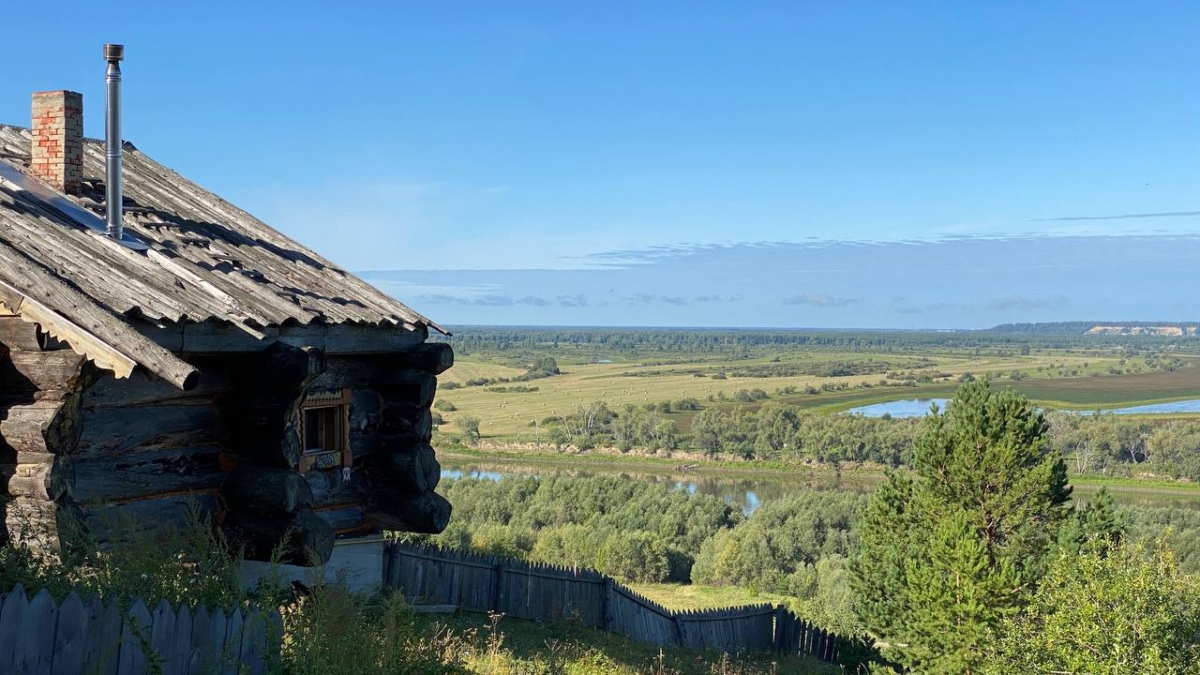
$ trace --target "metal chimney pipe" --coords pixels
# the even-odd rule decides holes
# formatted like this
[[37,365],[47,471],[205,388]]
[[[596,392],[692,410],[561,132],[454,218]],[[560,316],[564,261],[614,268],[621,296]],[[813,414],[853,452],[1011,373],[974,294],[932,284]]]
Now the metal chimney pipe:
[[106,157],[106,230],[108,235],[120,242],[123,234],[122,208],[123,200],[122,169],[122,146],[120,128],[120,90],[121,72],[119,64],[124,59],[124,46],[116,44],[105,44],[103,51],[107,63],[106,80],[106,133],[105,137]]

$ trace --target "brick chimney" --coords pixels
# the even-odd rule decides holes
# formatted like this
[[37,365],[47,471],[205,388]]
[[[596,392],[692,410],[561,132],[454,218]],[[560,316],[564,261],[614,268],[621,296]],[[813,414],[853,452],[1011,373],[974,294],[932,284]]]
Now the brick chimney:
[[34,92],[32,106],[32,126],[31,171],[32,175],[54,188],[68,194],[79,194],[82,177],[83,141],[82,94],[59,89],[59,91]]

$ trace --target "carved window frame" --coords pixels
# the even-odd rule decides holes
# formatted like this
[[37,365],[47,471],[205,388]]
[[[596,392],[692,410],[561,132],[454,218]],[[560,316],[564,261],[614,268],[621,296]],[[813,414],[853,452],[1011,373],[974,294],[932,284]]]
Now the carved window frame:
[[[299,420],[299,435],[301,452],[298,469],[302,473],[317,470],[323,470],[353,466],[353,458],[349,442],[351,390],[347,388],[334,392],[316,392],[307,394],[300,407]],[[334,409],[331,419],[336,426],[333,435],[335,447],[311,451],[307,446],[308,431],[306,427],[310,411]]]

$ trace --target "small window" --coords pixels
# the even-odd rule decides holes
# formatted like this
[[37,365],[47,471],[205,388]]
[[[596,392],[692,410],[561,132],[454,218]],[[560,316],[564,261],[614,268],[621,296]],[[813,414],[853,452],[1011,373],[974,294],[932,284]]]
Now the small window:
[[346,389],[335,393],[308,394],[301,408],[301,423],[300,436],[303,445],[299,468],[301,472],[352,466],[352,457],[349,447],[349,412],[350,390]]

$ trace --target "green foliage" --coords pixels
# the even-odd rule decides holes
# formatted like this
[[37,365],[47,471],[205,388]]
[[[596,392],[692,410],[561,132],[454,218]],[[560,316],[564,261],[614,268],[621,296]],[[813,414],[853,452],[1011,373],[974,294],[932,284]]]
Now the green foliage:
[[288,675],[406,675],[462,672],[463,653],[461,641],[446,633],[428,634],[417,626],[412,613],[399,594],[369,601],[336,585],[314,587],[308,596],[282,609],[285,637],[282,652],[283,674]]
[[925,673],[966,673],[978,664],[990,630],[1019,607],[1023,588],[1035,582],[1045,556],[1069,512],[1065,465],[1047,445],[1045,419],[1027,400],[1010,390],[992,391],[985,380],[962,385],[945,414],[926,417],[914,451],[915,480],[891,476],[869,506],[861,530],[861,555],[854,569],[859,613],[864,625],[894,647],[888,656]]
[[480,421],[477,417],[469,416],[462,416],[455,418],[455,426],[459,429],[463,436],[464,442],[472,446],[478,445],[481,439]]
[[612,531],[598,549],[595,568],[622,581],[659,582],[667,580],[669,572],[669,563],[665,547],[660,539],[653,534],[645,531],[627,532]]
[[[508,478],[498,481],[466,479],[444,481],[439,489],[455,507],[455,517],[446,531],[433,540],[447,546],[472,549],[556,565],[592,567],[629,581],[688,581],[695,553],[709,537],[742,521],[742,514],[717,497],[687,494],[669,486],[608,478]],[[638,562],[627,566],[621,556]]]
[[1115,503],[1107,488],[1101,488],[1082,509],[1076,509],[1063,521],[1058,534],[1058,543],[1061,549],[1068,553],[1079,553],[1089,541],[1094,545],[1117,545],[1125,538],[1125,528],[1122,517],[1117,511]]
[[867,499],[861,494],[831,491],[801,491],[780,500],[769,502],[758,509],[744,522],[733,528],[721,531],[703,544],[692,571],[692,582],[716,586],[732,585],[797,598],[794,610],[808,620],[844,635],[858,634],[862,629],[853,612],[853,603],[847,579],[848,558],[857,552],[857,539],[853,528]]
[[562,374],[556,360],[552,356],[544,355],[534,360],[527,370],[523,379],[535,379],[545,377]]
[[1200,575],[1200,511],[1188,508],[1153,506],[1127,506],[1120,508],[1119,515],[1127,540],[1150,545],[1160,541],[1169,550],[1182,571],[1194,575]]
[[[83,597],[101,596],[125,603],[140,597],[150,606],[164,599],[174,605],[183,604],[230,608],[242,602],[245,596],[236,577],[242,559],[229,548],[211,522],[196,510],[192,510],[187,526],[177,527],[162,525],[155,527],[125,519],[111,523],[112,543],[103,547],[91,540],[83,527],[64,515],[59,518],[60,533],[72,546],[60,555],[43,555],[22,544],[10,544],[0,547],[0,588],[8,589],[19,582],[29,589],[47,588],[59,600],[73,590]],[[37,532],[22,531],[23,538],[41,538]]]
[[981,672],[999,675],[1010,673],[1065,673],[1169,675],[1200,672],[1200,590],[1195,579],[1180,573],[1171,556],[1160,548],[1148,550],[1142,546],[1115,546],[1102,541],[1089,543],[1080,554],[1061,553],[1050,564],[1037,589],[1019,614],[1005,619],[1000,628],[1000,638]]

